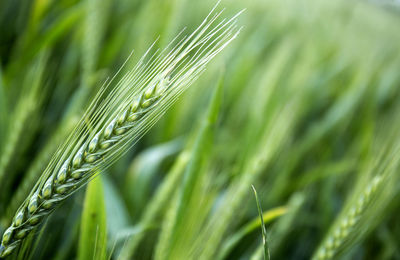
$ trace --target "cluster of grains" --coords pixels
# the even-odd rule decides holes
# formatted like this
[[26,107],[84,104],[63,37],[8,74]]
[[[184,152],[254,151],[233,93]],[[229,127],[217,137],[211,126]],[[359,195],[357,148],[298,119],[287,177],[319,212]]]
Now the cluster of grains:
[[43,186],[36,190],[30,197],[27,204],[20,208],[16,214],[11,225],[4,233],[0,247],[0,257],[4,257],[10,254],[21,242],[28,234],[33,229],[61,202],[67,198],[79,185],[82,181],[86,181],[91,176],[96,167],[96,163],[112,150],[114,145],[121,141],[125,135],[131,129],[138,124],[141,118],[155,107],[168,85],[168,79],[162,79],[158,83],[144,91],[135,101],[95,135],[92,139],[85,142],[75,154],[65,161],[59,171],[49,177]]
[[[177,99],[199,76],[205,70],[207,63],[222,50],[239,34],[240,30],[236,24],[240,12],[228,20],[224,19],[217,24],[216,21],[223,11],[214,13],[216,6],[194,32],[178,41],[178,36],[173,40],[169,46],[157,55],[157,50],[146,63],[151,47],[146,53],[133,70],[129,71],[115,86],[109,87],[111,82],[100,90],[95,99],[71,135],[57,151],[28,197],[16,213],[9,228],[4,232],[0,247],[0,258],[9,255],[18,247],[26,236],[37,226],[63,201],[75,191],[86,183],[98,173],[108,167],[149,129]],[[173,48],[172,43],[177,44]]]
[[327,238],[317,252],[316,256],[312,259],[318,260],[322,260],[333,259],[335,255],[349,237],[349,236],[354,230],[355,225],[357,224],[371,201],[378,187],[382,182],[382,176],[376,176],[366,188],[356,202],[347,212],[340,220],[333,230],[329,234]]

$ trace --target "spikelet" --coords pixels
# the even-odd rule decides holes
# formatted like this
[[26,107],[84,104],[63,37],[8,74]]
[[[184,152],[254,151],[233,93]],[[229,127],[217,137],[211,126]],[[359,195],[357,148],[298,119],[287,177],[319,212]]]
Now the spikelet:
[[220,23],[215,23],[223,11],[215,12],[216,6],[193,33],[178,40],[179,35],[165,50],[156,53],[149,58],[153,45],[146,53],[134,68],[130,71],[114,86],[115,77],[101,89],[83,117],[73,132],[66,141],[57,151],[28,197],[16,213],[11,225],[4,233],[0,247],[0,257],[6,256],[13,252],[21,243],[26,236],[39,224],[64,200],[98,173],[108,167],[134,144],[165,112],[176,100],[181,93],[191,85],[205,69],[206,64],[238,35],[240,29],[236,24],[239,13],[230,19],[223,19]]
[[343,245],[346,241],[351,233],[354,232],[355,227],[358,223],[364,212],[374,197],[375,193],[382,184],[382,176],[376,176],[366,188],[365,191],[361,193],[358,199],[346,213],[342,218],[340,218],[334,229],[331,231],[325,241],[318,250],[316,255],[313,259],[319,260],[332,259],[336,256],[337,252]]
[[344,253],[363,238],[365,234],[376,226],[384,215],[385,208],[392,199],[396,190],[395,185],[398,181],[398,168],[400,165],[400,158],[398,154],[400,150],[399,140],[395,140],[383,148],[376,157],[374,163],[369,166],[369,171],[359,176],[359,185],[354,190],[345,205],[341,213],[338,217],[323,241],[315,253],[312,259],[318,260],[335,259]]

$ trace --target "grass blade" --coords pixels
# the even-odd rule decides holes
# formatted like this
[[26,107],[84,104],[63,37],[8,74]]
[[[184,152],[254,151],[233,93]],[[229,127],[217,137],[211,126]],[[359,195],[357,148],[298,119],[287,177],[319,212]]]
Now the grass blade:
[[[258,228],[261,227],[262,224],[259,217],[251,221],[239,230],[228,239],[227,239],[222,248],[217,259],[221,260],[226,259],[231,251],[244,237]],[[264,221],[264,225],[276,219],[285,214],[289,209],[285,206],[281,206],[264,212],[262,215]]]
[[93,179],[86,189],[86,194],[82,216],[78,255],[78,259],[82,260],[93,259],[97,259],[101,260],[107,259],[106,248],[107,250],[107,235],[106,214],[104,196],[103,183],[100,175],[97,178]]
[[264,259],[266,260],[266,259],[270,260],[270,254],[267,241],[267,234],[264,221],[263,214],[263,213],[257,192],[254,186],[252,184],[252,187],[257,205],[257,207],[261,223],[262,237],[263,246],[264,250]]
[[207,115],[200,129],[195,141],[189,163],[185,171],[182,182],[181,187],[178,192],[177,199],[175,205],[176,209],[170,209],[171,213],[172,223],[169,223],[160,238],[156,251],[156,259],[169,259],[173,253],[174,249],[177,250],[179,240],[181,232],[183,232],[186,215],[190,209],[190,206],[193,201],[193,195],[198,188],[203,171],[201,170],[210,153],[210,144],[214,135],[214,126],[217,120],[223,92],[223,81],[220,79],[214,92],[212,100],[209,106]]

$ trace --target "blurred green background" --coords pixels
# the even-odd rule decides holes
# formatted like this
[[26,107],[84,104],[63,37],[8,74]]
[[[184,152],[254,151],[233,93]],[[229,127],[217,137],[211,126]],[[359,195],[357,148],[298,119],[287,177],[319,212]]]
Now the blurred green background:
[[[399,182],[400,49],[400,9],[396,1],[374,1],[270,0],[224,1],[219,5],[226,8],[223,17],[230,17],[246,7],[238,22],[243,28],[240,36],[212,62],[206,71],[140,142],[95,181],[69,198],[48,220],[43,229],[38,229],[11,259],[262,259],[262,237],[256,202],[250,185],[255,185],[263,209],[267,232],[267,243],[272,259],[309,259],[313,257],[340,259],[400,259]],[[134,53],[124,70],[131,68],[157,38],[156,48],[164,48],[185,26],[187,34],[195,29],[217,2],[206,0],[131,0],[36,0],[28,1],[0,0],[0,229],[2,233],[44,169],[57,148],[65,139],[107,77],[112,77],[134,49]],[[90,219],[91,214],[98,214],[99,218]],[[356,216],[351,215],[354,208],[358,210]]]

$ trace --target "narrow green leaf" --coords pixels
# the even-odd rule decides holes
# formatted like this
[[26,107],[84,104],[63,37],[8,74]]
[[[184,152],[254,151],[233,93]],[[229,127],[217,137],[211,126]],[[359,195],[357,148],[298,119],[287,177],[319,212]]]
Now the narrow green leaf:
[[[247,224],[230,237],[224,244],[221,250],[217,259],[221,260],[226,258],[231,251],[241,240],[245,238],[245,236],[249,234],[261,226],[261,222],[259,217],[255,218]],[[264,221],[264,224],[268,223],[285,214],[289,209],[285,206],[280,206],[282,207],[277,207],[264,212],[262,216]]]
[[7,97],[5,91],[5,87],[3,82],[3,78],[2,69],[0,66],[0,123],[1,121],[0,128],[0,152],[2,149],[2,145],[4,144],[3,139],[6,131],[6,127],[8,124],[8,112]]
[[134,220],[143,215],[143,211],[148,204],[148,198],[151,194],[151,186],[157,176],[162,170],[163,163],[169,158],[178,152],[182,147],[182,139],[177,139],[172,141],[153,146],[145,150],[136,157],[131,164],[127,174],[122,188],[122,192],[126,199],[127,207],[130,211],[131,215]]
[[261,209],[261,204],[259,200],[257,192],[254,186],[252,184],[252,189],[253,189],[257,205],[258,211],[260,217],[262,234],[263,239],[264,255],[264,259],[266,259],[270,260],[270,254],[267,241],[267,235],[264,221],[262,207]]
[[117,187],[109,176],[108,174],[103,174],[102,178],[104,185],[105,204],[106,206],[107,215],[113,217],[107,218],[108,236],[111,237],[115,237],[120,230],[124,230],[130,226],[129,215],[128,210],[121,194]]
[[57,20],[48,27],[42,36],[34,40],[30,37],[25,38],[24,46],[26,46],[26,49],[20,51],[18,58],[10,64],[4,74],[6,83],[18,74],[17,73],[28,64],[31,59],[35,57],[41,50],[48,48],[53,45],[59,40],[67,34],[73,27],[77,25],[84,13],[84,9],[81,4],[77,4],[63,12]]
[[217,120],[217,116],[218,114],[222,96],[223,84],[222,80],[220,80],[215,90],[212,101],[211,101],[207,118],[203,125],[202,129],[196,141],[193,151],[191,162],[189,164],[185,173],[181,191],[180,201],[179,206],[177,219],[178,223],[182,217],[184,217],[183,211],[189,201],[191,197],[192,191],[198,177],[200,165],[203,163],[204,157],[207,153],[207,146],[212,139],[213,135],[213,127]]
[[[0,157],[0,185],[2,192],[0,198],[4,200],[4,196],[9,196],[9,191],[16,175],[15,173],[17,162],[22,159],[21,156],[32,140],[36,131],[40,117],[40,112],[45,96],[44,78],[46,74],[46,67],[49,54],[48,50],[44,50],[33,62],[27,72],[22,81],[22,90],[14,109],[13,113],[9,116],[11,120],[8,126],[5,140]],[[0,204],[0,216],[3,216],[5,205]],[[31,131],[26,131],[28,129]]]
[[[156,193],[149,202],[146,208],[140,221],[140,225],[145,227],[156,221],[155,219],[166,206],[170,201],[178,184],[186,166],[189,160],[189,155],[188,151],[184,150],[179,155],[171,169],[167,175],[166,180],[164,180],[159,188],[158,188]],[[124,260],[125,259],[131,259],[135,253],[137,249],[139,244],[144,237],[144,233],[142,232],[133,237],[126,244],[119,256],[118,259]]]
[[102,178],[98,176],[90,182],[87,188],[82,216],[80,235],[78,254],[78,259],[82,260],[97,259],[106,259],[106,214]]
[[186,214],[190,209],[189,205],[201,174],[203,171],[200,170],[206,161],[207,157],[210,153],[210,144],[213,138],[214,134],[213,128],[217,120],[223,91],[223,81],[221,77],[217,84],[204,121],[193,146],[191,159],[185,171],[182,183],[179,192],[175,210],[174,217],[171,224],[169,224],[170,230],[163,230],[170,234],[162,234],[156,250],[156,258],[169,258],[174,246],[179,238],[180,233],[183,229],[183,225]]
[[81,54],[82,72],[81,83],[79,87],[75,92],[66,111],[65,116],[66,117],[72,116],[82,109],[85,104],[92,93],[94,86],[96,86],[95,81],[96,78],[94,74],[96,70],[105,31],[110,9],[110,0],[88,0],[84,2],[85,20],[82,33],[83,33],[83,37],[81,47]]

